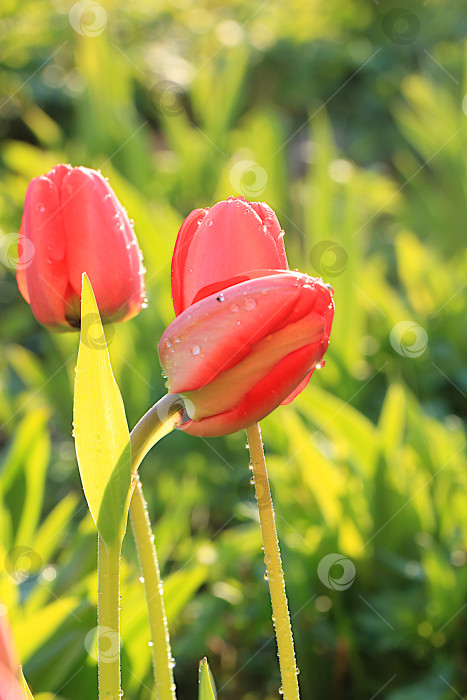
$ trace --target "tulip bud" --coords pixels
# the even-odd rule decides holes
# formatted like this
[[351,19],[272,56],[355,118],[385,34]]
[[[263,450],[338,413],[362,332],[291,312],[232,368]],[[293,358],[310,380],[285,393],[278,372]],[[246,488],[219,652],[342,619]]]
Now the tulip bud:
[[288,266],[283,239],[284,234],[273,210],[265,203],[255,202],[251,203],[242,197],[230,197],[223,201],[219,202],[211,208],[194,210],[185,220],[178,234],[173,255],[171,273],[173,302],[176,316],[193,303],[215,292],[230,286],[232,278],[249,271],[262,269],[279,270],[287,270]]
[[0,700],[23,700],[24,697],[19,680],[19,662],[12,632],[6,615],[0,615]]
[[287,403],[304,388],[312,372],[321,361],[328,345],[334,310],[331,288],[320,280],[296,271],[262,271],[251,273],[252,279],[235,284],[199,301],[180,314],[166,329],[159,344],[159,355],[170,393],[182,394],[190,420],[181,426],[185,432],[200,436],[219,436],[245,428],[263,418],[281,403]]
[[[45,175],[34,178],[28,186],[19,238],[19,257],[17,269],[18,288],[39,322],[53,330],[68,330],[80,327],[80,302],[82,273],[86,272],[92,284],[103,322],[125,320],[139,313],[144,300],[144,270],[141,251],[126,212],[109,185],[99,172],[86,168],[59,164]],[[26,250],[35,252],[24,260]]]

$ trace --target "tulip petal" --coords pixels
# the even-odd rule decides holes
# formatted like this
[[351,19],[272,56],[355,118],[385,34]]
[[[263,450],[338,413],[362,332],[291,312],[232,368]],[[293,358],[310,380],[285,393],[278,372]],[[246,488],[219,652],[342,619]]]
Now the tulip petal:
[[7,616],[3,615],[0,618],[0,664],[2,664],[12,671],[16,671],[19,665],[19,660],[11,628]]
[[47,176],[40,176],[31,182],[26,193],[25,208],[21,233],[33,246],[34,254],[29,266],[25,268],[23,277],[20,273],[20,290],[24,289],[23,283],[25,279],[32,310],[38,321],[47,326],[56,327],[63,319],[63,326],[66,327],[65,314],[68,277],[64,260],[65,250],[63,235],[63,222],[60,207],[59,193],[55,184]]
[[259,382],[247,393],[238,406],[231,410],[199,421],[191,420],[179,426],[179,429],[194,436],[215,437],[232,433],[244,429],[250,425],[261,420],[272,411],[279,406],[284,399],[303,378],[304,372],[308,372],[313,356],[315,365],[322,356],[322,352],[314,345],[304,347],[292,353],[280,362]]
[[107,320],[119,320],[130,317],[140,310],[144,293],[141,278],[143,272],[138,244],[126,213],[116,196],[100,173],[83,167],[72,168],[63,178],[61,189],[61,201],[67,250],[67,261],[70,284],[78,300],[80,296],[82,272],[86,272],[93,286],[101,315]]
[[18,236],[18,261],[16,273],[16,277],[19,290],[21,294],[27,303],[30,304],[30,299],[27,287],[26,270],[27,265],[25,260],[26,252],[24,229],[24,218],[23,216]]
[[227,434],[246,427],[262,418],[281,403],[288,403],[305,387],[316,365],[322,358],[328,345],[334,309],[330,288],[320,280],[297,272],[285,271],[256,271],[257,277],[237,284],[198,302],[177,317],[166,330],[159,345],[161,363],[167,376],[171,393],[179,393],[186,401],[191,420],[181,426],[182,430],[194,435],[213,436]]
[[20,682],[14,674],[6,667],[0,663],[0,700],[24,700],[24,694]]
[[185,307],[183,300],[184,294],[185,264],[193,237],[196,233],[203,218],[206,216],[208,209],[196,209],[185,219],[179,231],[175,245],[171,268],[172,294],[175,313],[177,316]]
[[265,205],[256,204],[256,209],[243,198],[230,197],[225,201],[219,202],[212,207],[201,220],[199,210],[192,213],[180,230],[175,247],[174,263],[172,267],[172,288],[175,311],[177,315],[193,303],[200,289],[243,273],[251,269],[288,269],[287,261],[279,223],[272,211]]
[[[252,346],[273,332],[286,325],[303,291],[304,279],[313,279],[296,273],[284,272],[241,283],[224,290],[221,295],[212,295],[198,302],[175,319],[165,331],[158,346],[161,363],[167,375],[171,393],[182,393],[200,388],[213,381],[219,374],[236,365],[250,353]],[[314,294],[309,295],[310,303],[314,303]]]
[[281,263],[279,267],[286,270],[289,269],[285,248],[283,240],[284,234],[276,215],[272,208],[264,202],[251,202],[250,205],[256,212],[263,222],[265,229],[275,242],[276,247]]
[[291,394],[286,397],[281,403],[281,405],[286,405],[292,402],[307,386],[312,375],[314,370],[311,370],[306,376],[294,390]]
[[[308,317],[288,325],[277,332],[270,334],[254,345],[249,355],[242,361],[230,369],[222,372],[215,380],[195,392],[183,392],[182,397],[193,403],[196,411],[192,418],[199,420],[209,416],[225,412],[239,405],[245,395],[254,386],[269,374],[277,364],[298,349],[321,341],[324,329],[324,319],[318,316]],[[313,362],[316,353],[314,351],[309,364]],[[303,371],[310,369],[308,364]]]

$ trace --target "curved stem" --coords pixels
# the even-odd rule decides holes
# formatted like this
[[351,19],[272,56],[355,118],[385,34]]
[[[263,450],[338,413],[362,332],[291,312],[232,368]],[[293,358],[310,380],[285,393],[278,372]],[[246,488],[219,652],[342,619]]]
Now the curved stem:
[[174,662],[172,658],[169,634],[163,596],[163,588],[152,531],[146,504],[143,494],[141,483],[137,475],[130,508],[130,514],[145,590],[146,600],[148,608],[152,647],[153,666],[156,694],[157,700],[175,700],[175,687],[173,675]]
[[120,652],[120,593],[119,589],[120,579],[120,542],[108,544],[98,534],[98,672],[99,700],[121,700]]
[[132,470],[135,474],[138,467],[151,448],[163,437],[172,431],[174,427],[180,423],[181,415],[184,409],[184,402],[178,394],[167,394],[149,409],[132,430],[130,435],[131,447]]
[[279,546],[276,529],[274,512],[266,466],[260,429],[259,424],[255,424],[247,428],[247,437],[249,446],[256,496],[259,512],[264,551],[264,558],[269,585],[278,652],[283,694],[284,700],[299,700],[299,690],[292,632]]
[[163,589],[155,544],[141,483],[136,470],[146,455],[155,444],[175,427],[180,421],[184,406],[183,402],[178,395],[169,394],[156,403],[141,419],[130,434],[132,462],[132,471],[134,475],[134,489],[130,504],[130,517],[141,569],[147,605],[152,644],[151,648],[156,695],[157,700],[176,700],[173,674],[173,661],[163,595]]

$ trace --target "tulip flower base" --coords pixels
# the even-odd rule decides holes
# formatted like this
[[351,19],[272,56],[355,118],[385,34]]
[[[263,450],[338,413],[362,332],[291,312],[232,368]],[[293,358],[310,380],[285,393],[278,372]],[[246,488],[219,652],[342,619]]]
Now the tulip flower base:
[[[195,436],[223,436],[246,428],[249,445],[278,650],[283,697],[287,700],[299,700],[298,672],[271,495],[258,422],[281,404],[290,402],[305,386],[327,349],[334,311],[331,287],[319,279],[289,269],[280,223],[269,205],[232,196],[210,208],[194,210],[181,226],[175,245],[171,273],[175,317],[158,343],[159,357],[169,393],[152,406],[129,433],[123,401],[112,370],[102,323],[127,320],[141,311],[144,299],[144,268],[133,225],[105,178],[97,171],[60,164],[45,175],[34,179],[28,187],[19,239],[22,249],[17,270],[18,288],[39,322],[55,331],[81,329],[75,381],[74,430],[77,457],[83,489],[98,536],[98,700],[118,700],[122,696],[120,666],[120,552],[130,516],[146,597],[154,677],[154,696],[159,700],[176,700],[172,655],[156,548],[138,471],[140,463],[156,443],[175,428]],[[205,657],[199,665],[199,700],[217,700],[214,680]],[[25,265],[28,246],[36,251],[30,265]]]

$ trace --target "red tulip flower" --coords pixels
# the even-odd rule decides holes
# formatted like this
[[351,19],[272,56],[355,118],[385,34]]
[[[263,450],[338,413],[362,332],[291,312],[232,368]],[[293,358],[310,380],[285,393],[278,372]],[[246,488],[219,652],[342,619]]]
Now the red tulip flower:
[[0,615],[0,700],[24,700],[24,694],[21,687],[19,679],[19,663],[11,629],[6,615]]
[[242,197],[230,197],[225,201],[218,202],[210,209],[195,209],[185,220],[178,234],[173,255],[171,272],[173,301],[176,316],[193,303],[215,292],[230,286],[232,279],[249,271],[262,269],[279,270],[287,270],[288,266],[283,239],[284,234],[274,212],[267,204],[258,202],[250,203]]
[[34,178],[27,188],[23,218],[19,235],[17,276],[18,288],[39,322],[54,330],[69,330],[80,326],[80,302],[82,273],[86,272],[93,286],[100,312],[104,322],[128,319],[140,312],[144,299],[144,272],[141,253],[132,226],[124,209],[106,180],[99,172],[86,168],[59,164],[45,175]]
[[159,344],[159,355],[170,393],[179,393],[184,400],[190,420],[180,426],[185,432],[200,436],[219,436],[245,428],[263,418],[281,403],[288,403],[305,387],[313,371],[321,362],[328,345],[334,310],[331,288],[320,280],[298,272],[262,270],[248,275],[250,279],[232,285],[199,301],[180,314],[166,329]]

